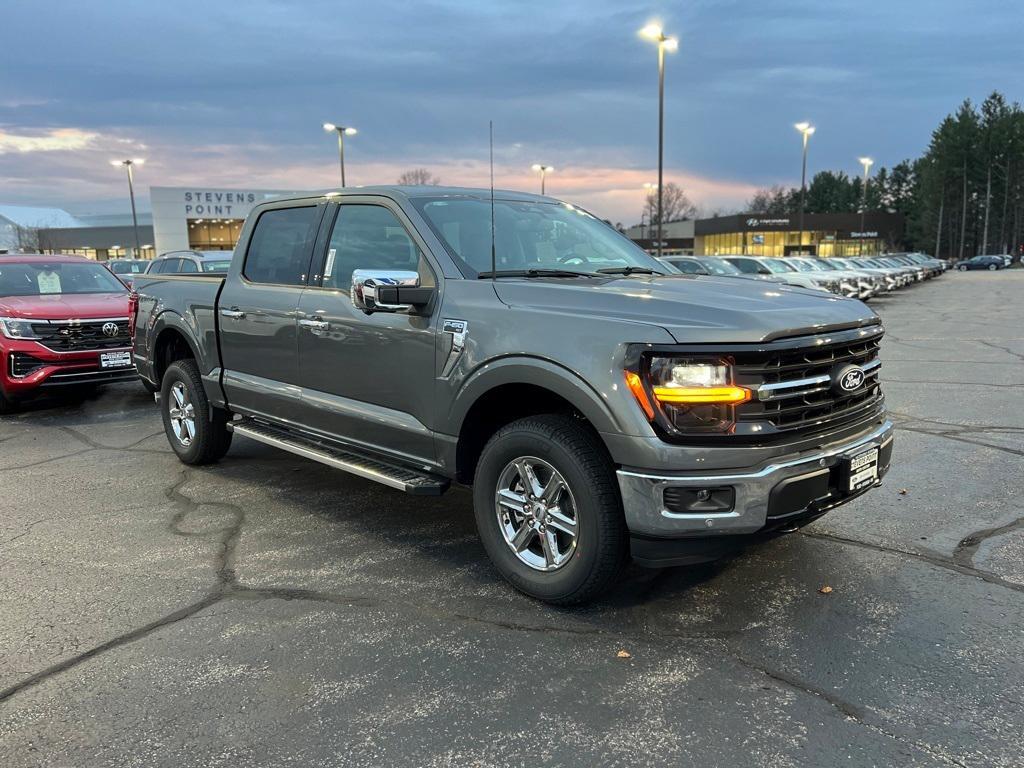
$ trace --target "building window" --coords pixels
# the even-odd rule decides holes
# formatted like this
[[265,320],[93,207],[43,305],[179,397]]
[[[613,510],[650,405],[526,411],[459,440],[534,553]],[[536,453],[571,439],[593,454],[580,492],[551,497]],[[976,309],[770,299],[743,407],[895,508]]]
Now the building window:
[[223,250],[228,251],[233,250],[239,239],[244,219],[198,219],[188,219],[189,248],[195,250]]

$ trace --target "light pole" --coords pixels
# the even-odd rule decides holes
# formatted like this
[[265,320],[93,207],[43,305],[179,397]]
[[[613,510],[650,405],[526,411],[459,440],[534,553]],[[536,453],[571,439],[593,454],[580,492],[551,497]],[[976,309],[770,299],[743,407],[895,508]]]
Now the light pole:
[[867,156],[858,158],[864,169],[864,177],[862,195],[862,199],[860,223],[860,227],[861,233],[859,253],[863,253],[863,240],[865,228],[865,219],[867,200],[867,190],[869,179],[869,173],[871,165],[873,165],[873,159]]
[[357,129],[333,124],[326,121],[322,126],[325,132],[336,132],[338,139],[339,158],[341,185],[342,189],[346,186],[345,175],[344,144],[344,136],[349,135],[349,136],[357,134]]
[[659,100],[658,127],[658,180],[657,184],[658,200],[657,210],[658,222],[657,234],[658,238],[657,249],[657,257],[662,257],[663,207],[663,156],[664,134],[664,89],[665,53],[677,51],[679,41],[673,37],[666,36],[660,24],[650,23],[640,30],[640,35],[658,44]]
[[541,194],[545,195],[545,184],[546,174],[554,171],[555,169],[551,166],[536,164],[532,164],[532,171],[540,173],[541,187]]
[[135,258],[142,258],[141,251],[137,219],[136,206],[134,197],[133,174],[133,166],[144,164],[145,160],[141,158],[134,158],[136,159],[111,160],[111,165],[125,167],[127,175],[133,222],[133,226],[135,243]]
[[802,159],[801,191],[800,200],[799,223],[799,230],[798,253],[802,253],[803,246],[802,239],[804,228],[805,198],[806,194],[806,175],[808,144],[809,138],[815,131],[815,127],[806,121],[795,124],[795,128],[802,134],[802,142],[803,146]]

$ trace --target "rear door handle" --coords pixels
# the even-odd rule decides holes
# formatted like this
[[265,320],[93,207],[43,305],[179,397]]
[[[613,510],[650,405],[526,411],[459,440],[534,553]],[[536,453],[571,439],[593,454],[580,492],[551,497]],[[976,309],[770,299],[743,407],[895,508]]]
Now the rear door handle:
[[220,308],[220,313],[223,317],[235,319],[241,319],[245,317],[246,313],[243,311],[237,309],[237,308],[228,309]]

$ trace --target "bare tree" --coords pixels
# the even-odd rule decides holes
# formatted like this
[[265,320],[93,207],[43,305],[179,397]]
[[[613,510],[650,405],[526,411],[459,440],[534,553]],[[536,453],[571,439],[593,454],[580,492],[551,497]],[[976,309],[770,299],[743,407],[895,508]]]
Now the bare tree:
[[431,185],[440,185],[440,179],[432,174],[427,168],[415,168],[406,171],[401,174],[396,182],[400,185],[416,186]]
[[[697,206],[691,201],[683,189],[673,182],[668,182],[664,186],[662,203],[665,223],[681,220],[695,218],[698,212]],[[649,191],[645,204],[645,210],[647,214],[647,219],[652,225],[656,226],[658,222],[658,191],[654,189]]]
[[14,252],[19,253],[35,253],[39,251],[40,247],[40,233],[38,228],[15,225],[14,230]]
[[791,208],[791,200],[795,191],[789,190],[779,184],[766,188],[759,189],[746,204],[746,212],[765,214],[784,214],[789,212]]

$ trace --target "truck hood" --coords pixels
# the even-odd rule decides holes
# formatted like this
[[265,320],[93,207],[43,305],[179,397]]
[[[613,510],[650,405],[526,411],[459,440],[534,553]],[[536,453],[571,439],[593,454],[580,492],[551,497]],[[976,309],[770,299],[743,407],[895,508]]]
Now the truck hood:
[[495,282],[495,289],[500,299],[507,305],[580,317],[599,317],[658,326],[666,330],[680,343],[755,343],[782,337],[877,323],[877,315],[860,301],[787,285],[726,277],[660,276],[632,276],[609,279],[548,279],[544,278],[500,279]]
[[123,293],[61,294],[26,296],[0,297],[0,316],[23,319],[37,319],[58,320],[81,319],[120,318],[126,317],[128,313],[128,294]]

